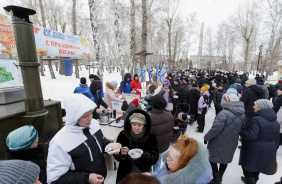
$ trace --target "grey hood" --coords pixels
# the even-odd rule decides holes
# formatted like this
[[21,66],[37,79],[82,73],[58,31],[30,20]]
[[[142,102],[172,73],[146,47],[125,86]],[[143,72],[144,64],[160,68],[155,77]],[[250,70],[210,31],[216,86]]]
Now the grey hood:
[[244,104],[243,102],[239,101],[229,101],[227,102],[222,104],[223,109],[225,109],[231,112],[237,116],[243,115],[245,113]]

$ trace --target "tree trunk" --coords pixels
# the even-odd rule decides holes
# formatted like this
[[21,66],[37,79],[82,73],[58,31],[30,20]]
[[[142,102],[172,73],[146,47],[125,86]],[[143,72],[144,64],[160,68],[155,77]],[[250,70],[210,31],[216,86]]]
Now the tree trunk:
[[173,60],[173,67],[175,68],[176,63],[176,59],[177,47],[178,31],[176,31],[175,39],[174,46]]
[[76,22],[76,0],[72,0],[73,3],[72,8],[72,22],[73,34],[76,35],[77,35]]
[[168,63],[169,61],[168,68],[168,72],[172,71],[171,70],[172,59],[171,56],[171,20],[167,20],[168,30],[168,42],[169,56],[168,61],[169,59]]
[[[142,37],[141,41],[142,39],[141,46],[141,52],[145,52],[146,54],[147,50],[146,51],[147,43],[147,0],[142,0]],[[143,72],[143,68],[146,63],[146,55],[141,55],[141,69]]]
[[115,0],[113,0],[113,4],[115,19],[114,23],[115,27],[115,35],[117,43],[118,49],[119,66],[121,67],[121,71],[120,73],[123,78],[124,75],[124,61],[123,61],[121,45],[120,40],[120,35],[119,22],[120,16],[119,18],[117,6],[115,2]]
[[249,56],[249,48],[250,40],[249,39],[245,39],[245,42],[246,46],[245,44],[244,57],[244,65],[243,70],[244,68],[244,72],[248,72],[249,70],[248,62]]
[[136,51],[135,34],[135,7],[134,0],[130,0],[131,6],[131,11],[130,15],[131,19],[131,26],[130,33],[131,37],[130,46],[130,61],[131,63],[129,64],[131,67],[129,71],[130,73],[134,75],[136,72],[136,61],[135,57]]
[[43,27],[47,28],[46,27],[46,23],[45,14],[42,1],[43,0],[39,0],[39,4],[42,18]]
[[269,58],[271,58],[270,62],[270,66],[268,71],[267,73],[268,75],[272,75],[274,70],[275,65],[276,67],[276,63],[277,61],[275,60],[275,56],[279,56],[280,54],[280,48],[282,36],[282,28],[280,31],[280,34],[276,40],[276,42],[273,48],[273,51],[271,53],[272,56]]
[[[103,80],[103,75],[102,71],[98,69],[98,66],[101,66],[102,64],[100,58],[100,48],[98,34],[98,24],[97,13],[98,15],[97,6],[98,6],[97,3],[98,3],[97,0],[90,0],[88,1],[90,12],[90,18],[91,24],[93,35],[93,39],[94,45],[96,52],[96,61],[98,65],[97,67],[97,74],[100,78],[102,82]],[[94,71],[94,68],[93,69]]]

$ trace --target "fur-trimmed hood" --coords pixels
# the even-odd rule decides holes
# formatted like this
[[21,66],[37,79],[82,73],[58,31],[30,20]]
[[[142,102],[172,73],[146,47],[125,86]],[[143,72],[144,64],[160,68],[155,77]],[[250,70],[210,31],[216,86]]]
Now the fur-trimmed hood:
[[126,135],[130,140],[134,140],[135,139],[131,136],[130,132],[131,128],[131,124],[129,118],[133,113],[139,113],[143,114],[146,118],[146,125],[144,127],[145,131],[144,133],[144,137],[138,141],[143,142],[144,142],[148,139],[150,135],[151,125],[151,119],[148,113],[141,109],[137,108],[133,110],[126,116],[126,117],[124,121],[125,122],[124,125],[124,131]]
[[113,90],[114,92],[114,87],[110,82],[106,82],[106,87]]
[[[204,181],[205,179],[210,180],[205,183],[207,183],[211,180],[212,176],[212,172],[211,168],[209,164],[209,153],[207,149],[203,144],[198,141],[197,140],[198,146],[198,151],[197,153],[189,162],[184,168],[179,170],[164,177],[163,184],[170,184],[174,183],[181,184],[187,184],[202,183],[198,180]],[[162,156],[163,161],[166,162],[166,158],[170,152],[166,151]],[[209,169],[206,169],[208,165]],[[204,177],[206,178],[201,178]]]

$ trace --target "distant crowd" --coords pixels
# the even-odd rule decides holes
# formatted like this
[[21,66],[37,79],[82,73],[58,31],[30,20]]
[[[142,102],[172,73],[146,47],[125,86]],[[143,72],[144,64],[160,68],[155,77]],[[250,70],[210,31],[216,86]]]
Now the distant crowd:
[[[101,113],[113,111],[112,102],[120,103],[123,113],[120,117],[116,117],[117,121],[124,120],[124,128],[118,136],[116,142],[121,144],[120,150],[112,155],[119,163],[117,174],[116,183],[121,184],[138,183],[187,184],[223,184],[223,177],[229,163],[231,163],[236,149],[240,149],[239,164],[242,168],[243,175],[240,179],[247,184],[255,184],[259,179],[260,172],[270,176],[277,172],[277,162],[276,158],[277,150],[282,142],[282,79],[275,86],[268,83],[263,75],[257,74],[254,79],[249,78],[248,72],[240,75],[236,72],[226,72],[211,70],[203,70],[191,69],[167,74],[166,78],[160,83],[156,82],[149,84],[143,89],[138,75],[125,74],[120,84],[115,80],[107,81],[104,89],[100,77],[93,74],[89,75],[90,85],[87,85],[87,78],[81,77],[79,86],[74,89],[74,94],[65,101],[63,113],[66,121],[64,127],[53,137],[51,141],[43,144],[40,142],[37,130],[31,125],[20,127],[11,132],[6,138],[7,148],[5,161],[0,161],[0,183],[6,184],[11,183],[29,184],[34,183],[61,183],[80,184],[84,183],[103,184],[107,174],[107,170],[105,162],[105,154],[109,154],[105,149],[107,145],[111,145],[110,141],[104,136],[99,124],[99,120]],[[204,134],[206,116],[210,108],[215,108],[215,117],[212,127]],[[187,128],[196,122],[198,126],[195,131],[204,136],[201,141],[188,136],[186,132]],[[143,151],[141,158],[133,158],[129,152],[137,148]],[[120,98],[120,94],[133,94],[139,97],[129,101]],[[146,94],[143,101],[142,92],[146,90]]]

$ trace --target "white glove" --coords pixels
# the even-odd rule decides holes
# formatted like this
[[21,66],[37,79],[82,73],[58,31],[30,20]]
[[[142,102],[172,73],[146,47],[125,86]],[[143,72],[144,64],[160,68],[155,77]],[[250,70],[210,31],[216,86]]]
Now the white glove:
[[96,109],[97,114],[98,113],[101,113],[103,111],[100,109]]

